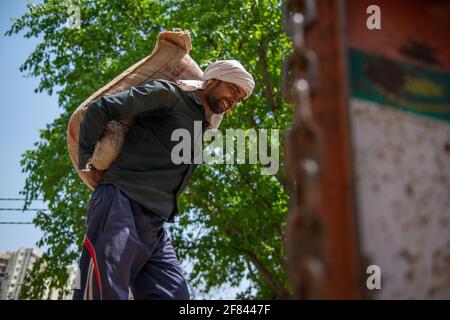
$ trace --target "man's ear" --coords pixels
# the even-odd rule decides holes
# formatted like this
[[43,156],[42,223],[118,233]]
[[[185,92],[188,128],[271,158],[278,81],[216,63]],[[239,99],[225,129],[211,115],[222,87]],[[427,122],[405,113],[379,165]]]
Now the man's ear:
[[220,80],[214,79],[211,79],[207,80],[205,88],[210,87],[208,86],[212,86],[214,87],[217,83]]

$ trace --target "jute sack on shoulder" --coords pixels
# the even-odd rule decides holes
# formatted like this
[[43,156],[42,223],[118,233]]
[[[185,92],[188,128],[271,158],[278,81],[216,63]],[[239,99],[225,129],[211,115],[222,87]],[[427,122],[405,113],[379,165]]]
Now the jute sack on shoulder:
[[[158,36],[156,45],[152,53],[126,70],[102,88],[93,94],[87,99],[75,110],[68,123],[67,140],[69,154],[73,165],[78,174],[86,185],[93,191],[96,187],[91,185],[85,177],[84,172],[78,169],[78,147],[79,129],[86,110],[93,101],[105,96],[128,90],[129,88],[142,85],[146,82],[153,79],[161,79],[173,81],[181,79],[186,79],[201,80],[203,73],[196,62],[188,55],[192,47],[191,40],[188,31],[163,31]],[[132,125],[134,119],[130,118],[125,120],[109,122],[105,132],[101,139],[97,142],[92,158],[92,163],[98,170],[106,170],[117,157],[120,153],[128,127]]]

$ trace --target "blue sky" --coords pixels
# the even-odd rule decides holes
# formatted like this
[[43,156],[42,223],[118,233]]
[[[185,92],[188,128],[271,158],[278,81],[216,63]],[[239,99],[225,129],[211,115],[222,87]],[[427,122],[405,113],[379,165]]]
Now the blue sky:
[[[0,168],[0,198],[24,198],[18,194],[23,188],[26,176],[21,170],[20,163],[21,155],[27,150],[33,148],[33,143],[39,139],[39,129],[43,129],[47,123],[51,122],[60,114],[56,96],[49,96],[45,93],[37,94],[32,91],[38,86],[39,79],[27,77],[18,70],[20,66],[30,54],[38,42],[38,39],[25,39],[22,32],[10,37],[3,35],[11,24],[11,18],[16,18],[26,11],[26,0],[21,0],[0,1],[0,106],[3,120],[0,126],[1,137],[0,142],[1,157]],[[14,251],[21,247],[36,247],[35,243],[41,238],[41,232],[32,225],[0,225],[0,252],[8,251]],[[20,212],[0,211],[0,221],[31,221],[35,212]],[[0,201],[0,208],[22,208],[23,201]],[[36,201],[32,204],[32,208],[45,208],[45,204],[40,201]]]

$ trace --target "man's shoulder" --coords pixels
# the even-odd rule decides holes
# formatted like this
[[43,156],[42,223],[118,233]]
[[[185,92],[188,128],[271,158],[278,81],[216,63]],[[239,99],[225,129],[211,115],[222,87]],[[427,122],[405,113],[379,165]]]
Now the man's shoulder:
[[157,94],[160,98],[164,100],[171,106],[177,105],[181,103],[186,103],[186,93],[178,86],[176,82],[168,80],[162,79],[152,79],[145,82],[143,86],[147,92]]
[[154,87],[155,89],[164,90],[175,99],[177,99],[181,102],[187,103],[187,101],[191,101],[197,104],[201,105],[200,98],[194,93],[196,92],[184,91],[176,82],[172,81],[163,79],[153,79],[146,82],[145,85]]
[[182,92],[181,88],[178,86],[176,82],[168,80],[162,79],[153,79],[146,81],[143,86],[148,86],[156,88],[154,89],[166,90],[176,94],[180,94],[180,92]]

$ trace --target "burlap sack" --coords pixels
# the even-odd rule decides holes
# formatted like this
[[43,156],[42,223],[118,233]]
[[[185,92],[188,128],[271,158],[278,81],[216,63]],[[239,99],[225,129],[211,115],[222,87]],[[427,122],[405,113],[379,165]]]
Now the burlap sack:
[[[68,149],[72,163],[78,174],[86,185],[92,190],[96,187],[89,184],[87,180],[84,176],[84,172],[78,169],[78,141],[80,124],[84,117],[85,110],[89,106],[91,102],[103,96],[109,95],[123,91],[135,86],[139,86],[151,79],[162,79],[174,81],[181,79],[193,79],[198,80],[202,78],[203,73],[196,62],[189,56],[189,52],[192,48],[191,40],[188,31],[173,30],[175,31],[164,31],[159,34],[155,48],[150,55],[133,65],[102,88],[93,94],[78,107],[70,118],[68,125],[67,137]],[[134,119],[127,119],[120,122],[112,121],[108,124],[104,135],[97,143],[92,158],[92,162],[95,167],[100,170],[106,170],[117,157],[120,153],[128,126],[132,125]]]

